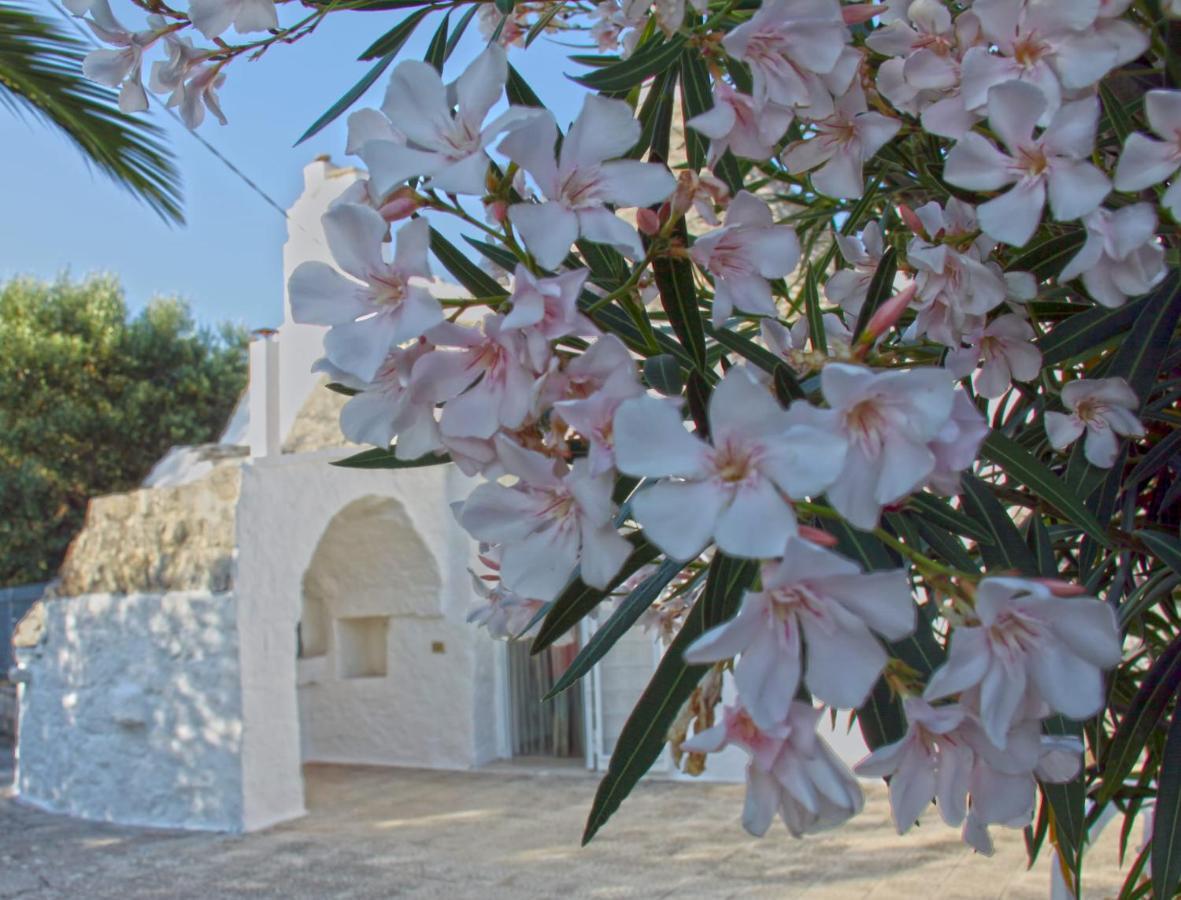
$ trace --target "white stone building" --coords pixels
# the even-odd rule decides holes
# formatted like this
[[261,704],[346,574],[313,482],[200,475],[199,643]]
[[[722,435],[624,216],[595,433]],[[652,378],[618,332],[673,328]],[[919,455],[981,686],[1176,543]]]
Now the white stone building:
[[[474,486],[453,465],[396,471],[338,468],[329,464],[361,448],[345,446],[336,424],[342,397],[324,389],[310,366],[320,356],[324,329],[293,323],[287,307],[281,327],[252,343],[249,394],[218,445],[175,450],[159,464],[140,491],[95,500],[50,595],[24,618],[16,636],[20,705],[17,789],[24,802],[71,815],[135,824],[235,831],[259,829],[304,813],[302,764],[324,762],[466,769],[516,755],[549,754],[601,769],[660,652],[651,639],[637,629],[577,688],[556,704],[538,704],[551,657],[530,662],[526,647],[496,642],[464,620],[476,602],[467,568],[475,565],[474,545],[453,521],[449,505]],[[305,192],[290,210],[284,274],[308,258],[330,261],[318,220],[330,201],[360,176],[321,159],[305,169]],[[713,777],[741,777],[741,757],[710,763]],[[841,731],[845,756],[859,756],[860,742]]]

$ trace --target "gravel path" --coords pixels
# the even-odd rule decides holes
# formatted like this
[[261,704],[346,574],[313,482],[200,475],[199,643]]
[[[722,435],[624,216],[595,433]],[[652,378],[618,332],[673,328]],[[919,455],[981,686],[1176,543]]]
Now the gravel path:
[[[1048,898],[1048,860],[1043,857],[1032,871],[1026,871],[1021,833],[1002,831],[994,859],[975,856],[935,819],[901,839],[890,829],[884,789],[872,785],[864,813],[841,829],[796,842],[779,826],[761,841],[748,838],[737,825],[743,790],[736,786],[651,781],[642,784],[588,849],[579,848],[580,831],[596,785],[593,777],[577,771],[527,770],[505,765],[468,773],[309,765],[307,818],[246,836],[170,832],[83,822],[26,808],[0,788],[0,898],[293,898],[562,898],[903,898]],[[1121,879],[1115,863],[1115,826],[1090,856],[1085,897],[1114,897]]]

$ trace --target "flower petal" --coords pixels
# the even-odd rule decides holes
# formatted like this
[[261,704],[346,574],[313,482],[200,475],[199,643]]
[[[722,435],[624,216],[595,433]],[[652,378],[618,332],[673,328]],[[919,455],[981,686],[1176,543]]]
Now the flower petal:
[[695,558],[705,547],[711,537],[724,501],[723,493],[709,482],[659,482],[638,492],[632,501],[633,514],[642,527],[646,537],[673,558],[686,561]]

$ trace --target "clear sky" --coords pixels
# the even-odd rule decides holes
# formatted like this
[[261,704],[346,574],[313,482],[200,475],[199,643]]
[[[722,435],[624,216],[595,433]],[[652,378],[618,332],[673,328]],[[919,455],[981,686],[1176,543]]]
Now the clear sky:
[[[285,239],[285,220],[169,117],[155,108],[150,118],[166,128],[184,178],[186,226],[169,226],[124,191],[89,170],[72,144],[38,122],[21,120],[0,107],[0,280],[22,273],[50,279],[66,269],[76,276],[95,271],[113,272],[123,281],[132,310],[141,307],[153,294],[178,294],[188,299],[199,321],[210,324],[231,319],[252,328],[278,324],[282,311],[281,247]],[[302,167],[321,153],[344,165],[345,116],[297,148],[292,145],[310,124],[373,65],[356,62],[357,55],[405,15],[395,12],[341,12],[329,16],[314,34],[294,45],[276,45],[259,61],[233,63],[220,96],[230,124],[223,127],[209,117],[199,132],[285,209],[295,200],[302,187]],[[527,50],[510,50],[510,59],[548,105],[567,123],[576,112],[583,90],[563,76],[587,71],[564,58],[572,51],[541,38]],[[451,81],[482,45],[475,20],[443,73]],[[422,23],[398,59],[421,58],[439,19],[436,14]],[[388,72],[354,108],[379,105],[388,77]],[[112,7],[129,28],[140,22],[134,9],[115,0]]]

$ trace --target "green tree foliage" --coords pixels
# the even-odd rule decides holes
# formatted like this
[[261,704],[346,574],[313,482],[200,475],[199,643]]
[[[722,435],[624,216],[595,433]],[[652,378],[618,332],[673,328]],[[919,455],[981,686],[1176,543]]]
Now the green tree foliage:
[[0,514],[0,587],[51,578],[82,522],[89,497],[134,488],[170,446],[214,441],[246,384],[246,335],[242,329],[224,326],[218,331],[197,328],[184,301],[173,298],[155,298],[136,316],[130,317],[120,284],[111,276],[93,276],[77,282],[64,277],[51,284],[21,277],[0,286]]

